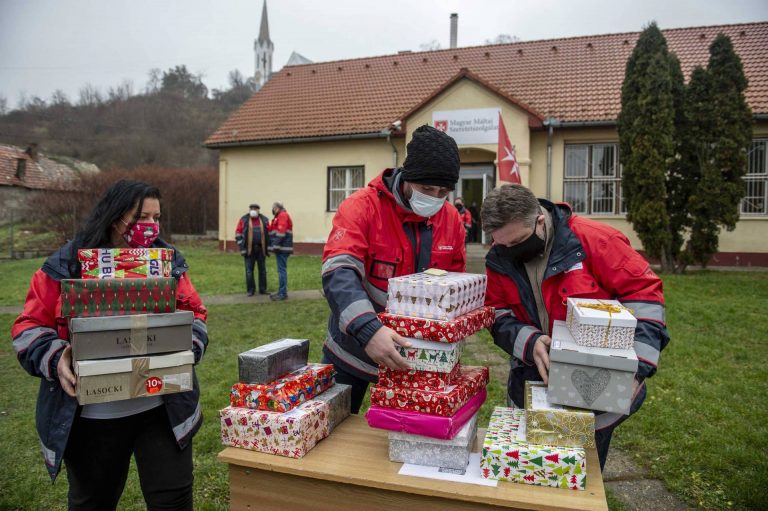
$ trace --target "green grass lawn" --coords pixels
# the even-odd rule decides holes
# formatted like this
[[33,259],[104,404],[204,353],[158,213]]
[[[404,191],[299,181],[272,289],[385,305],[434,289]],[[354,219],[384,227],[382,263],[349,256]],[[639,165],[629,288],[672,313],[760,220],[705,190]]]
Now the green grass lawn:
[[[672,342],[662,355],[660,373],[649,381],[649,398],[639,413],[616,430],[613,444],[627,451],[691,505],[705,509],[766,509],[768,476],[767,394],[768,390],[768,320],[762,310],[768,297],[768,272],[700,272],[685,276],[664,276],[668,319]],[[310,361],[320,361],[328,311],[324,300],[211,306],[209,313],[210,348],[199,368],[205,423],[194,444],[196,469],[195,502],[197,509],[227,509],[227,468],[215,460],[220,448],[217,410],[227,405],[229,388],[237,377],[237,353],[281,337],[303,337],[311,339]],[[64,510],[67,484],[65,474],[51,487],[40,456],[34,425],[34,412],[38,381],[26,375],[16,361],[8,334],[0,350],[0,477],[0,509]],[[244,293],[241,256],[219,253],[210,245],[180,246],[190,261],[192,279],[202,294]],[[474,337],[463,362],[493,366],[488,401],[481,412],[481,423],[486,423],[493,406],[504,404],[504,358],[486,332]],[[1,304],[21,304],[30,276],[40,261],[0,262],[5,287],[14,291],[16,299]],[[296,257],[289,258],[289,289],[319,288],[320,258]],[[136,475],[132,470],[120,509],[144,509]],[[14,316],[0,315],[0,329],[8,333]],[[270,278],[277,277],[271,258]],[[611,510],[621,506],[613,500]]]

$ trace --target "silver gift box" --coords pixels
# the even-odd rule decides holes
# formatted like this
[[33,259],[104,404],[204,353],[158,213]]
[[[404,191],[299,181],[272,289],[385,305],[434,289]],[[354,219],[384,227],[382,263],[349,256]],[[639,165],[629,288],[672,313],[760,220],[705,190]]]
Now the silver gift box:
[[306,365],[308,360],[309,346],[309,339],[290,339],[286,338],[269,343],[239,354],[238,358],[239,372],[239,379],[240,383],[263,384],[268,384],[281,377]]
[[350,415],[351,407],[351,391],[352,387],[348,385],[336,383],[326,391],[313,398],[313,400],[327,402],[329,406],[329,432],[332,432],[336,426],[337,426]]
[[389,432],[389,461],[415,464],[425,466],[434,466],[442,468],[461,470],[466,469],[469,461],[470,452],[477,433],[478,412],[474,415],[453,439],[445,440],[399,432]]

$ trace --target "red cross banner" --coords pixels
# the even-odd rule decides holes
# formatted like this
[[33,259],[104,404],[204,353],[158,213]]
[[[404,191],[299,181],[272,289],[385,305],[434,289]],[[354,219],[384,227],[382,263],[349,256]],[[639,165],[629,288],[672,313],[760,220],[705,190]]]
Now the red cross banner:
[[499,113],[498,146],[498,151],[497,155],[498,161],[499,176],[502,181],[521,184],[521,177],[518,163],[516,159],[515,148],[510,142],[502,118],[501,113]]

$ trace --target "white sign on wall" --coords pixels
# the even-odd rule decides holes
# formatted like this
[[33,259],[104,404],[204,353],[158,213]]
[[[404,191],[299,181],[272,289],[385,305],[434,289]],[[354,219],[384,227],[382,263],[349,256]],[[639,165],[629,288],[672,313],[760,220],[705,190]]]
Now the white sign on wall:
[[451,136],[459,145],[466,144],[498,144],[498,123],[500,108],[486,108],[484,109],[467,109],[437,112],[432,113],[433,126]]

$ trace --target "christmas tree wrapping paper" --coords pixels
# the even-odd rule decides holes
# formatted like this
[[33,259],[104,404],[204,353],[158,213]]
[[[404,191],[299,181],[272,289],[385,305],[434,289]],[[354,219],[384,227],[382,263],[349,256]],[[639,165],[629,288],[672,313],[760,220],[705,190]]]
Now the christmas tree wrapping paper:
[[294,458],[302,458],[321,440],[329,435],[329,404],[322,401],[311,400],[299,407],[285,413],[264,411],[245,408],[229,407],[220,410],[221,428],[221,440],[224,445],[257,451],[270,454]]
[[496,406],[490,420],[481,455],[481,474],[483,478],[509,481],[526,484],[577,490],[584,490],[586,486],[586,454],[583,449],[529,444],[526,439],[524,410]]
[[455,343],[493,325],[495,318],[495,311],[493,307],[483,306],[448,321],[442,321],[404,316],[383,312],[378,315],[381,322],[386,326],[393,329],[401,336],[430,341],[449,343]]
[[78,259],[81,265],[81,279],[89,279],[132,278],[171,277],[173,250],[160,248],[92,248],[92,249],[78,249]]
[[453,385],[444,391],[437,392],[418,389],[396,388],[389,388],[376,385],[371,388],[371,404],[383,407],[449,417],[453,415],[476,394],[487,386],[489,373],[487,367],[473,366],[462,366],[458,377]]
[[554,321],[550,351],[550,367],[548,387],[548,398],[550,402],[580,408],[626,414],[631,407],[634,378],[638,365],[638,360],[634,349],[601,348],[581,346],[576,344],[563,321]]
[[463,352],[464,342],[462,341],[452,344],[440,343],[432,341],[426,341],[410,338],[405,339],[412,344],[408,347],[397,345],[396,348],[412,370],[449,373],[453,371],[456,365],[459,361]]
[[383,387],[392,388],[397,387],[409,389],[419,389],[427,391],[444,391],[454,383],[460,374],[461,365],[458,362],[450,373],[411,370],[405,371],[393,370],[383,367],[379,367],[378,376],[378,386]]
[[634,348],[634,337],[637,321],[631,311],[615,300],[604,300],[568,297],[567,302],[567,308],[566,323],[576,343],[581,346],[607,348],[630,349]]
[[487,397],[487,389],[482,389],[451,417],[446,417],[382,407],[374,405],[369,408],[365,415],[370,427],[407,433],[441,439],[453,439],[485,402]]
[[238,358],[239,376],[239,382],[243,383],[266,384],[270,383],[281,377],[306,365],[308,360],[309,340],[305,339],[281,339],[239,354]]
[[352,386],[343,384],[336,383],[327,390],[314,397],[313,401],[322,401],[327,403],[329,407],[329,432],[331,432],[344,420],[350,415],[351,407],[351,392]]
[[389,459],[394,462],[409,463],[425,466],[432,466],[460,470],[467,467],[472,446],[475,440],[477,431],[477,412],[452,440],[444,440],[398,432],[389,432]]
[[390,314],[415,317],[445,321],[452,320],[461,315],[483,306],[486,287],[486,276],[482,274],[437,271],[429,270],[428,271],[389,279],[387,304],[386,309]]
[[525,381],[525,403],[527,440],[532,443],[565,447],[594,447],[595,419],[594,411],[567,407],[551,403],[547,398],[547,386],[542,382]]
[[142,279],[65,279],[61,281],[61,313],[63,317],[78,317],[107,316],[154,313],[173,313],[176,309],[176,280],[172,278],[153,278]]
[[230,405],[234,407],[242,407],[267,411],[287,412],[331,387],[334,383],[334,373],[332,364],[309,364],[269,384],[259,384],[237,383],[232,386],[230,397]]

